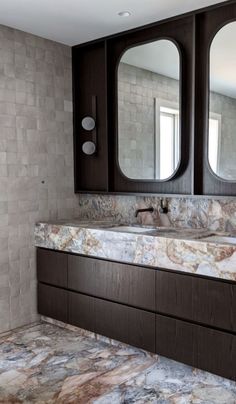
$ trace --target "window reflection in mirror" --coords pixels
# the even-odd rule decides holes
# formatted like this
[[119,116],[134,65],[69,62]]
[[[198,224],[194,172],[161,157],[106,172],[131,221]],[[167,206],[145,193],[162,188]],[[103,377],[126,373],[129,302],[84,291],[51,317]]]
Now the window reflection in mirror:
[[175,44],[169,40],[160,40],[132,48],[125,52],[120,62],[118,70],[118,157],[120,168],[124,175],[131,179],[164,180],[173,176],[179,164],[180,158],[180,87],[179,83],[180,69],[180,59],[179,52]]
[[235,43],[236,33],[236,22],[232,22],[220,29],[214,38],[210,50],[210,76],[209,119],[208,142],[208,157],[209,163],[213,172],[224,180],[236,181],[236,47]]

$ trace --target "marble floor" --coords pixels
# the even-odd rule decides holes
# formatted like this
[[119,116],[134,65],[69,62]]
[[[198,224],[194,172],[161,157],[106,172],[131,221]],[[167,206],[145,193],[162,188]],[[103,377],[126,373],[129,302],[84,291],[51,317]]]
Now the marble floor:
[[18,329],[0,336],[0,403],[77,403],[82,404],[86,403],[105,404],[131,403],[186,404],[214,404],[236,404],[236,383],[184,365],[162,357],[153,356],[141,350],[122,344],[111,342],[74,328],[62,328],[54,324],[42,322]]

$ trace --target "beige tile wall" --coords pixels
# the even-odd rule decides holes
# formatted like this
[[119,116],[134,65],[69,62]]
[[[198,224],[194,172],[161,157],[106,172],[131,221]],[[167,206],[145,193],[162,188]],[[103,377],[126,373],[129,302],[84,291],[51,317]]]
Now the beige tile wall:
[[76,200],[73,190],[72,122],[71,51],[69,47],[0,25],[0,332],[28,323],[36,319],[36,288],[35,253],[33,235],[35,220],[73,217]]

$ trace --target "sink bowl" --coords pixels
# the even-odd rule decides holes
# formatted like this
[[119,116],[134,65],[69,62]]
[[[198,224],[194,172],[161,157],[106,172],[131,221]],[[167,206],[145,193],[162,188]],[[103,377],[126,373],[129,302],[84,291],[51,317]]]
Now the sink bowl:
[[135,227],[131,226],[119,226],[115,227],[111,227],[108,229],[113,231],[120,232],[125,232],[140,233],[153,232],[155,231],[156,233],[156,230],[152,228]]
[[232,244],[236,245],[236,237],[234,236],[229,236],[211,235],[213,236],[205,237],[204,240],[205,241],[220,243],[223,243]]
[[120,225],[122,226],[110,227],[109,230],[110,230],[118,232],[139,233],[138,234],[146,233],[151,234],[156,233],[154,234],[165,233],[176,233],[177,230],[175,229],[170,228],[166,228],[142,226],[135,226],[137,225],[131,226],[133,225],[128,226]]

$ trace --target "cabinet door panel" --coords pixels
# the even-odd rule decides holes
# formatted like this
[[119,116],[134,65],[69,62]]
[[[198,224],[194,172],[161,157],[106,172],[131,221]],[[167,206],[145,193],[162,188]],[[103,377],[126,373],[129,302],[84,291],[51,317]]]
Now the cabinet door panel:
[[74,325],[93,332],[95,331],[95,313],[94,309],[95,303],[95,299],[91,297],[72,292],[68,292],[68,320],[70,324]]
[[67,287],[67,254],[59,252],[43,249],[37,248],[37,273],[38,281],[61,287]]
[[100,334],[147,350],[151,352],[155,352],[155,315],[151,313],[118,304],[96,299],[95,312],[96,325],[95,326],[96,332]]
[[156,308],[157,312],[174,316],[188,320],[227,330],[236,332],[236,285],[225,282],[201,278],[196,276],[192,276],[166,272],[162,271],[156,271]]
[[68,319],[67,312],[68,307],[67,300],[67,291],[51,286],[46,285],[39,283],[38,286],[38,310],[39,314],[56,319],[62,321],[66,323]]
[[[106,75],[106,41],[101,41],[85,46],[77,47],[72,48],[73,89],[74,130],[74,157],[75,179],[75,191],[108,191],[108,149],[107,126],[107,98]],[[91,156],[83,153],[82,148],[83,143],[87,141],[94,141],[94,131],[87,131],[82,128],[81,121],[85,116],[92,116],[96,121],[97,150],[95,154]],[[93,97],[96,97],[96,103],[95,110],[93,110]]]
[[231,379],[236,380],[236,336],[232,334],[211,329],[168,317],[156,315],[156,353],[187,364]]
[[68,264],[68,287],[73,290],[125,304],[150,310],[155,310],[155,271],[151,269],[108,261],[72,255],[70,254]]

